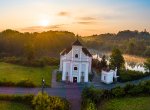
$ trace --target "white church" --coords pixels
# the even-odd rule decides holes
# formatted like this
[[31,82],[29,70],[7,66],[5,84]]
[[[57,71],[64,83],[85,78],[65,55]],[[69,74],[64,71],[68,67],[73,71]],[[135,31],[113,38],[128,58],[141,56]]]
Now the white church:
[[88,82],[88,76],[91,72],[92,58],[92,56],[89,51],[85,48],[83,46],[78,39],[72,44],[72,46],[68,48],[63,50],[60,54],[60,66],[59,71],[63,72],[62,73],[62,81],[66,81],[78,83],[83,82]]

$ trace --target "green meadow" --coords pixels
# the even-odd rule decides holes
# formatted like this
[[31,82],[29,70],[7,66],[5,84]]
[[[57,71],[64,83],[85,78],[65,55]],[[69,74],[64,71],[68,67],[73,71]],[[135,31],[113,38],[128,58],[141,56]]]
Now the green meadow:
[[56,68],[57,68],[56,66],[52,66],[38,67],[26,67],[12,64],[1,62],[0,63],[0,82],[6,82],[10,81],[14,83],[16,83],[23,80],[29,80],[33,82],[33,84],[35,84],[37,86],[41,86],[41,84],[42,76],[43,76],[46,82],[46,85],[50,86],[51,85],[51,81],[52,71]]
[[0,110],[33,110],[28,106],[20,103],[10,102],[4,101],[0,101]]
[[98,110],[150,110],[150,97],[133,97],[135,98],[131,97],[133,98],[127,98],[113,99],[109,101],[104,102],[106,103],[101,104],[101,105]]

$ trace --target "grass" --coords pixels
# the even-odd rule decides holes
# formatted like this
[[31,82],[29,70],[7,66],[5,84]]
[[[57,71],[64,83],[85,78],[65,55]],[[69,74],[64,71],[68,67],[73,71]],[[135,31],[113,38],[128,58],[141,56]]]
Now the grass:
[[0,101],[0,110],[33,110],[28,106],[20,103],[10,102],[4,101]]
[[12,64],[1,62],[0,63],[0,81],[3,82],[10,81],[16,83],[20,81],[29,79],[31,81],[37,86],[41,86],[42,75],[42,73],[46,82],[46,85],[50,86],[51,85],[51,81],[52,71],[57,67],[55,66],[49,66],[38,68],[40,67],[26,67]]
[[150,97],[137,97],[135,98],[125,98],[117,99],[113,99],[109,101],[107,101],[103,104],[100,106],[98,110],[150,110]]

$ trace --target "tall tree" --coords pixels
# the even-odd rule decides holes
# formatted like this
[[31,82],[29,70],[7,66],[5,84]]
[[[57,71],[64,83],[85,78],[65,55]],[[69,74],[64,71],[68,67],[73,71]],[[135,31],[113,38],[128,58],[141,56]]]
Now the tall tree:
[[108,67],[107,66],[106,56],[104,54],[102,58],[102,59],[100,63],[101,63],[101,67],[104,68]]
[[123,67],[124,67],[124,65],[125,61],[123,56],[122,55],[121,51],[118,49],[116,48],[112,50],[112,53],[110,57],[110,64],[111,68],[115,69],[117,66],[118,72],[119,74],[119,70]]

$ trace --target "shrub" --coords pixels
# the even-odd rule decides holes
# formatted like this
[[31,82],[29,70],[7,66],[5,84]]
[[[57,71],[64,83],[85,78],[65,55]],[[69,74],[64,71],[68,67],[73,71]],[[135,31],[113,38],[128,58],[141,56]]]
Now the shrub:
[[87,103],[87,108],[84,110],[97,110],[96,107],[96,105],[90,100],[88,100]]
[[39,59],[28,60],[27,58],[21,57],[22,58],[18,57],[12,56],[14,57],[5,57],[1,59],[0,60],[1,61],[8,63],[11,63],[25,66],[40,67],[44,67],[42,66],[49,65],[54,66],[59,65],[59,59],[58,58],[44,57],[43,57]]
[[141,86],[137,85],[139,86],[134,86],[133,88],[128,91],[128,95],[134,96],[141,95],[143,92],[143,88],[142,90]]
[[70,110],[70,103],[65,99],[57,97],[53,97],[52,96],[48,97],[50,98],[50,103],[51,101],[50,105],[50,109],[53,110]]
[[127,86],[124,87],[124,90],[126,94],[130,94],[127,92],[129,91],[135,87],[135,85],[129,83],[125,85]]
[[48,94],[45,93],[41,94],[43,93],[38,93],[38,95],[34,97],[33,102],[33,103],[35,110],[49,110],[50,108],[49,103],[50,105],[50,100]]
[[36,87],[34,83],[32,81],[28,80],[23,80],[21,81],[16,83],[9,81],[5,81],[1,82],[0,80],[0,86],[3,87],[1,86],[5,87],[3,86],[8,87]]
[[[87,110],[87,108],[91,108],[92,104],[90,105],[88,104],[92,103],[96,105],[95,107],[97,107],[98,104],[101,104],[102,101],[111,99],[112,98],[122,98],[126,96],[130,97],[139,96],[150,96],[150,80],[148,81],[142,82],[137,85],[129,84],[131,83],[126,84],[126,86],[125,87],[121,87],[119,86],[114,88],[110,90],[100,90],[93,87],[87,87],[83,89],[82,93],[81,97],[82,95],[82,110]],[[93,102],[90,102],[91,101]]]
[[119,86],[117,87],[116,87],[111,90],[112,94],[114,97],[118,97],[119,98],[124,96],[125,94],[125,93],[124,89]]
[[82,98],[82,104],[84,105],[85,104],[86,105],[88,99],[91,100],[96,104],[100,102],[101,102],[101,101],[103,98],[103,92],[105,91],[97,89],[91,86],[92,87],[86,88],[88,87],[84,88],[84,90],[82,92],[82,96],[81,94]]
[[128,70],[121,70],[120,73],[120,75],[118,79],[120,82],[125,82],[139,79],[146,76],[150,75],[150,73],[143,73],[138,71]]
[[59,82],[62,80],[62,72],[57,72],[56,81]]
[[32,106],[32,103],[31,103],[34,96],[35,95],[0,95],[0,100],[7,101],[12,101],[20,103],[22,103]]
[[38,93],[38,95],[34,97],[33,101],[32,102],[34,106],[35,110],[69,110],[70,108],[70,103],[69,105],[68,101],[65,100],[61,98],[57,97],[54,97],[50,96],[49,98],[48,94],[45,93],[41,94],[43,93]]
[[55,66],[59,65],[59,61],[60,62],[58,58],[45,57],[43,57],[39,60],[41,61],[45,64],[47,65],[51,65],[54,66],[55,64]]
[[27,80],[23,80],[17,83],[16,86],[19,87],[36,87],[34,83],[33,85],[33,82],[28,79]]
[[4,82],[0,81],[0,86],[2,87],[3,86],[10,87],[15,86],[15,83],[14,83],[10,81],[6,81]]
[[7,63],[11,63],[16,64],[21,63],[21,58],[18,58],[14,56],[12,57],[5,57],[4,56],[3,61]]

